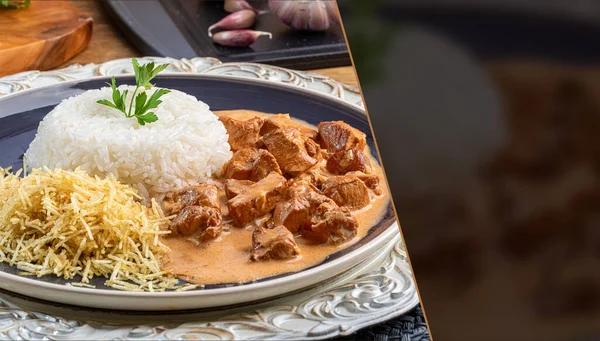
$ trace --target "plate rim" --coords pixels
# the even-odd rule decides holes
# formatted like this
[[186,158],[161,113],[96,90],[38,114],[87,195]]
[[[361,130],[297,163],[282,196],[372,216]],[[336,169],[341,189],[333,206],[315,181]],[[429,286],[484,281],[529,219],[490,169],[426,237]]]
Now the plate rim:
[[[244,284],[218,288],[198,289],[186,291],[146,292],[139,292],[112,290],[100,288],[93,288],[79,287],[53,283],[0,271],[0,282],[9,281],[15,284],[24,284],[61,292],[96,296],[101,295],[109,295],[115,297],[146,298],[172,298],[199,297],[207,295],[224,295],[232,293],[237,294],[292,283],[297,279],[306,277],[314,273],[321,273],[349,261],[353,258],[358,257],[357,253],[367,253],[384,244],[384,240],[392,238],[396,233],[400,234],[398,221],[394,211],[394,219],[390,225],[367,243],[348,253],[326,263],[317,265],[312,268],[295,272],[285,276],[254,283],[250,281]],[[352,111],[361,113],[367,120],[372,135],[372,130],[366,110],[361,106],[338,97],[312,89],[266,79],[242,77],[232,75],[197,73],[164,72],[156,79],[175,79],[179,78],[196,79],[222,79],[251,85],[256,83],[273,88],[283,88],[284,90],[318,98],[328,101],[332,101]],[[121,74],[112,76],[107,75],[78,79],[74,79],[21,90],[0,97],[0,106],[5,101],[21,96],[25,97],[33,92],[46,90],[55,87],[68,87],[72,85],[94,81],[110,80],[113,76],[117,79],[133,78],[133,74]],[[9,114],[0,113],[0,118],[20,114],[21,111]],[[391,210],[393,211],[393,203],[390,197]],[[354,244],[348,246],[348,248],[363,240],[361,239]],[[246,63],[234,63],[240,65]],[[284,68],[274,67],[285,70]],[[347,271],[347,268],[341,271]]]
[[[281,82],[276,82],[267,79],[243,77],[233,75],[221,74],[197,73],[174,72],[164,71],[154,79],[158,79],[170,77],[195,78],[221,78],[231,80],[246,82],[256,82],[275,87],[282,87],[289,90],[302,92],[329,100],[333,99],[340,104],[362,111],[368,119],[368,114],[364,106],[350,102],[342,98],[313,89],[305,87],[300,87],[293,84]],[[113,77],[117,80],[121,78],[129,78],[134,76],[130,74],[121,74],[117,75],[108,75],[96,76],[88,78],[64,80],[57,83],[43,85],[20,90],[0,96],[0,104],[5,100],[10,99],[33,92],[59,86],[106,79],[109,80]],[[238,65],[246,64],[251,65],[256,65],[253,63],[235,63]],[[363,99],[362,92],[359,86],[358,91]],[[0,117],[5,117],[1,112]],[[283,67],[279,69],[285,70]]]
[[[0,281],[2,281],[4,287],[4,280],[16,284],[23,284],[61,292],[62,293],[75,293],[96,296],[100,295],[118,297],[145,298],[183,298],[192,296],[196,297],[208,295],[224,295],[234,292],[238,294],[262,289],[277,285],[284,285],[294,281],[300,277],[305,277],[314,272],[323,272],[340,264],[345,262],[354,257],[356,252],[366,253],[380,247],[399,233],[399,224],[395,220],[390,226],[368,243],[349,253],[326,263],[307,270],[302,270],[283,277],[265,281],[221,288],[199,289],[184,291],[144,292],[113,290],[98,288],[91,288],[72,286],[47,282],[33,279],[26,277],[0,271]],[[33,295],[24,294],[28,296]]]
[[[351,334],[364,327],[399,316],[418,306],[420,301],[399,233],[390,243],[392,247],[383,260],[378,260],[372,263],[380,268],[368,267],[348,275],[346,279],[324,288],[316,288],[289,298],[281,298],[265,305],[243,306],[242,310],[228,309],[221,312],[210,311],[195,313],[182,321],[168,322],[139,320],[139,315],[131,316],[136,322],[130,321],[126,312],[119,313],[118,322],[102,322],[96,318],[96,312],[57,304],[58,310],[46,305],[28,306],[10,304],[0,295],[0,309],[10,314],[7,321],[12,322],[8,329],[9,335],[28,335],[31,330],[37,335],[54,335],[58,332],[65,337],[133,340],[143,336],[170,340],[179,339],[182,334],[226,340],[241,338],[270,339],[282,338],[316,340]],[[421,319],[418,334],[429,335],[425,321]],[[344,312],[344,307],[353,307],[362,302],[360,309]],[[158,316],[165,316],[166,312],[156,312]],[[416,323],[411,316],[407,322]],[[367,304],[377,299],[377,304]],[[26,301],[32,301],[26,296]],[[341,311],[333,308],[340,307]]]

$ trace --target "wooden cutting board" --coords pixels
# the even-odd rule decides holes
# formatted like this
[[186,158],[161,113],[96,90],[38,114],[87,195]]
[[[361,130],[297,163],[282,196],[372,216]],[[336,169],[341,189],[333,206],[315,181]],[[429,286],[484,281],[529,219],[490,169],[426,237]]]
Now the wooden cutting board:
[[50,1],[32,0],[30,6],[24,9],[0,9],[0,77],[28,70],[46,70],[59,66],[82,51],[88,44],[91,38],[92,30],[92,18],[66,1]]

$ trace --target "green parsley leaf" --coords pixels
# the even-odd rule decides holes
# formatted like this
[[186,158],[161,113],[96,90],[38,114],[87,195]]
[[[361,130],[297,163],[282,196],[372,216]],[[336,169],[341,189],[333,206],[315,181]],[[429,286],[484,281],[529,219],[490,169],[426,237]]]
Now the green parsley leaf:
[[29,6],[30,4],[30,0],[26,0],[22,2],[20,1],[0,0],[0,7],[17,9],[21,9]]
[[153,79],[159,73],[165,69],[170,65],[168,64],[162,64],[153,69],[149,71],[149,75],[148,82],[144,85],[147,86],[147,89],[154,85],[149,82],[149,81]]
[[144,109],[147,98],[147,96],[145,92],[141,92],[141,93],[137,95],[135,103],[135,114],[133,115],[137,116],[141,114],[145,111]]
[[111,102],[107,100],[101,100],[97,101],[97,103],[105,105],[115,109],[119,110],[119,109],[116,105]]
[[[96,101],[99,104],[104,105],[122,112],[128,118],[135,117],[140,125],[144,126],[147,123],[156,122],[158,118],[155,113],[148,111],[158,107],[162,102],[159,98],[171,91],[164,89],[158,89],[148,98],[146,91],[151,89],[153,85],[150,81],[159,73],[168,67],[170,64],[163,64],[155,67],[154,61],[144,65],[140,65],[134,57],[132,63],[136,81],[136,87],[131,97],[129,104],[129,109],[127,109],[127,100],[128,90],[124,90],[122,94],[117,87],[115,78],[113,76],[109,85],[112,90],[112,102],[104,99]],[[138,90],[143,87],[144,91],[138,94]],[[135,110],[132,108],[135,102]]]
[[158,117],[152,112],[147,112],[149,113],[144,113],[146,114],[136,116],[137,119],[139,124],[143,126],[147,123],[151,123],[157,121],[158,119]]
[[163,103],[162,102],[159,98],[164,95],[170,92],[169,90],[165,89],[160,89],[156,91],[155,91],[150,98],[144,107],[144,111],[157,108],[159,104]]
[[[125,102],[128,91],[129,90],[125,90],[122,95],[116,86],[116,81],[114,77],[112,77],[112,81],[110,85],[113,91],[112,96],[113,102],[110,106],[122,112],[127,116],[126,107]],[[100,101],[97,102],[101,104],[108,105],[103,102],[104,103],[100,103]],[[103,101],[109,102],[105,100],[104,100],[100,100]]]

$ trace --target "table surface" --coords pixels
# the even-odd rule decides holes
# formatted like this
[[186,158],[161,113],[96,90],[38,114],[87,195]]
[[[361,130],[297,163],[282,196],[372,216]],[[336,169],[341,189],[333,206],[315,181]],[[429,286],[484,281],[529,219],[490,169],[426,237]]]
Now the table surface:
[[[116,59],[142,56],[139,52],[132,47],[124,38],[120,32],[112,25],[103,5],[100,1],[90,0],[71,0],[72,4],[91,15],[94,21],[92,38],[87,48],[81,53],[58,68],[65,67],[74,63],[84,64],[91,63],[100,63]],[[355,72],[352,66],[341,67],[311,70],[313,72],[325,75],[343,83],[354,86],[358,86],[358,80]]]

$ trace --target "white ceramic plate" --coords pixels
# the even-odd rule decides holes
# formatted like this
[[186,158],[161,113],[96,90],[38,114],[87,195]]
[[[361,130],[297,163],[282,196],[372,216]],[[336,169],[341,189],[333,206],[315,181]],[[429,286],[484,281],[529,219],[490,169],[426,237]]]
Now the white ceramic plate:
[[[219,285],[186,292],[168,292],[152,293],[115,291],[102,286],[104,279],[95,279],[96,289],[67,286],[68,281],[51,276],[36,278],[18,276],[16,269],[5,264],[0,265],[0,288],[28,296],[61,303],[98,308],[129,310],[174,310],[236,305],[275,297],[319,284],[349,269],[370,258],[383,254],[398,231],[391,205],[386,216],[372,228],[368,235],[356,244],[329,257],[323,263],[300,272],[280,275],[250,283]],[[343,120],[366,133],[372,150],[376,150],[364,111],[356,106],[322,93],[285,84],[253,79],[245,79],[216,75],[167,75],[156,79],[157,85],[180,90],[194,95],[211,106],[213,110],[237,109],[242,108],[268,112],[284,112],[291,111],[291,115],[314,124],[328,120]],[[107,79],[96,78],[90,80],[62,82],[58,84],[48,85],[6,96],[0,99],[0,150],[4,150],[0,158],[0,166],[19,166],[19,159],[33,137],[39,121],[61,100],[90,89],[102,87]],[[132,76],[120,78],[120,82],[133,82]]]

